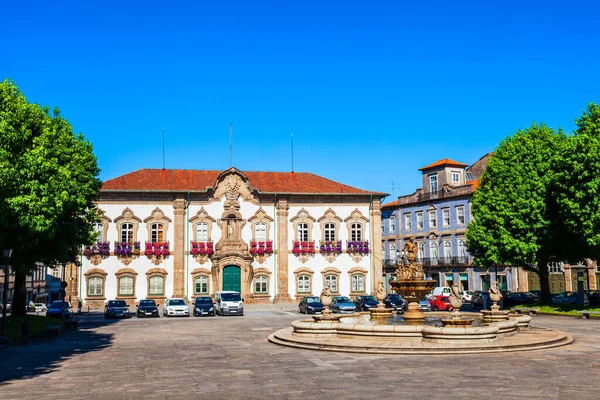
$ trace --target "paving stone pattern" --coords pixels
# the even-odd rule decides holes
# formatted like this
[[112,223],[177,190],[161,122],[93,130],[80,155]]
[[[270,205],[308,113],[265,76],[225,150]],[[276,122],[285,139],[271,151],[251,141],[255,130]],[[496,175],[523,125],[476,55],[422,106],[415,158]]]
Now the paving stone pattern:
[[296,399],[421,399],[432,398],[455,399],[600,399],[600,321],[561,317],[535,316],[533,326],[545,326],[565,331],[576,339],[572,346],[518,353],[449,356],[382,356],[325,352],[293,349],[272,344],[267,341],[268,334],[289,324],[300,315],[277,308],[251,310],[249,306],[245,317],[233,317],[136,319],[108,322],[71,332],[66,331],[56,340],[45,339],[35,340],[28,345],[11,347],[0,351],[0,399]]

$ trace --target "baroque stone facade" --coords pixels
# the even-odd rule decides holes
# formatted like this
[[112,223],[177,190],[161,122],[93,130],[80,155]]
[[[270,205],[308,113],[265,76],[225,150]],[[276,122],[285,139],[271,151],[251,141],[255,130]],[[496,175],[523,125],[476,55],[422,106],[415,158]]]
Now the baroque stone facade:
[[105,213],[97,228],[99,241],[110,244],[110,256],[92,260],[84,257],[81,272],[83,300],[86,305],[99,308],[105,301],[117,298],[126,300],[131,306],[143,298],[152,298],[161,304],[167,297],[183,297],[191,300],[198,296],[212,296],[216,290],[238,290],[247,302],[289,301],[307,295],[318,295],[326,281],[335,293],[354,295],[372,292],[381,275],[382,267],[381,252],[372,250],[371,243],[381,243],[381,200],[386,194],[361,190],[308,173],[242,172],[233,167],[223,171],[173,170],[139,170],[105,182],[98,206]]

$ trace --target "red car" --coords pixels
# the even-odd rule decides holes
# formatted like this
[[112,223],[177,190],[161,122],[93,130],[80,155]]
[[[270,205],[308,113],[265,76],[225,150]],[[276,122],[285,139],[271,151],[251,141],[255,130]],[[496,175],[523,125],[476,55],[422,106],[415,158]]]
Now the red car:
[[431,307],[432,311],[450,311],[453,309],[450,303],[450,298],[447,296],[434,296],[429,300]]

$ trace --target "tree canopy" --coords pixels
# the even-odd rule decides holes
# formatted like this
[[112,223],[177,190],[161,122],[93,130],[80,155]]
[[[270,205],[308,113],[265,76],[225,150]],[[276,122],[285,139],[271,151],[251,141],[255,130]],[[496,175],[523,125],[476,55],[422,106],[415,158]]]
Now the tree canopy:
[[538,273],[540,277],[542,290],[549,297],[547,262],[558,255],[556,251],[556,218],[553,214],[554,208],[549,201],[549,190],[555,178],[554,159],[564,146],[565,136],[561,131],[555,131],[543,124],[539,126],[534,125],[518,132],[502,141],[490,159],[477,190],[472,197],[472,211],[474,220],[470,224],[466,233],[468,250],[475,258],[475,263],[488,267],[494,265],[516,265]]
[[61,116],[57,108],[51,113],[49,107],[28,102],[13,81],[6,80],[0,84],[0,247],[14,249],[10,262],[15,274],[15,290],[13,302],[13,313],[18,314],[24,312],[24,278],[40,262],[50,265],[62,264],[75,261],[81,245],[91,243],[93,236],[93,223],[98,220],[99,213],[96,207],[101,183],[98,178],[99,170],[92,146],[81,134],[74,134],[70,123]]

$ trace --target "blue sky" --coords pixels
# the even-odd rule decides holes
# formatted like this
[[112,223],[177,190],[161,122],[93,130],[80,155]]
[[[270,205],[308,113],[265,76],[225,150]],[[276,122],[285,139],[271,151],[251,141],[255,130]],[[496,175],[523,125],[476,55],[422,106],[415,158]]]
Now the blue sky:
[[166,168],[221,169],[229,167],[229,123],[233,123],[233,165],[243,170],[291,171],[290,133],[294,134],[294,171],[312,172],[362,189],[408,194],[421,184],[418,168],[445,157],[469,164],[496,147],[501,139],[537,120],[569,131],[589,101],[600,102],[600,58],[597,1],[505,1],[501,2],[399,1],[357,2],[345,1],[203,2],[65,1],[53,2],[5,1],[0,12],[0,78],[12,78],[31,101],[58,107],[66,118],[93,143],[104,180],[141,168],[162,168],[162,126],[166,132]]

